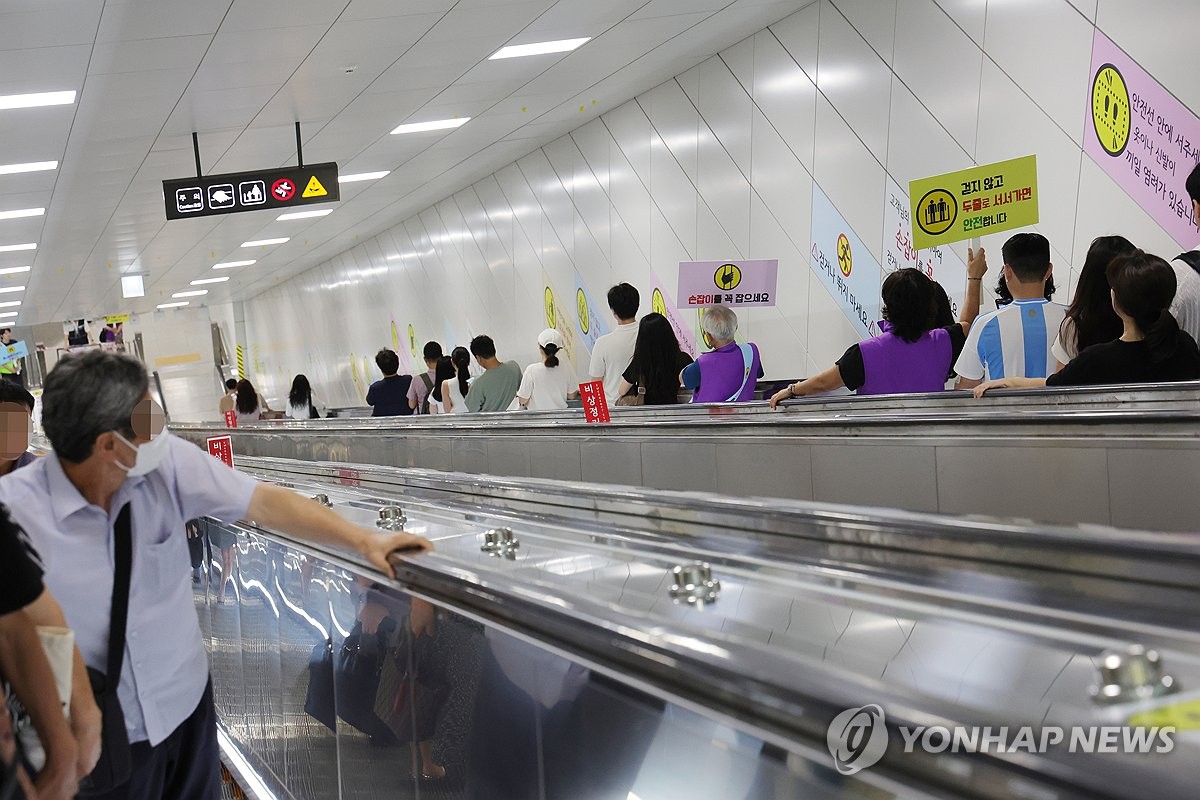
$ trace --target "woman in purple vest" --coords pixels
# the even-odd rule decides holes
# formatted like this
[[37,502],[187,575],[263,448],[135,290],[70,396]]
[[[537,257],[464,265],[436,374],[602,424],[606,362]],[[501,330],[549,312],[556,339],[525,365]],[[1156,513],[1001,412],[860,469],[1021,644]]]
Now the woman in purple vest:
[[703,310],[700,323],[705,343],[713,351],[701,354],[697,360],[683,369],[680,375],[680,385],[693,390],[693,403],[718,402],[743,402],[753,400],[757,380],[763,376],[759,350],[755,344],[739,344],[734,340],[739,321],[734,311],[724,306],[715,306]]
[[934,327],[937,316],[937,297],[934,282],[917,269],[907,268],[891,273],[884,281],[881,291],[885,318],[880,324],[881,334],[851,346],[833,367],[818,375],[789,386],[772,397],[770,402],[772,409],[786,399],[827,392],[845,386],[861,395],[935,392],[944,390],[948,375],[964,344],[967,332],[979,311],[981,280],[987,268],[982,247],[977,258],[971,253],[966,297],[959,321],[945,327]]

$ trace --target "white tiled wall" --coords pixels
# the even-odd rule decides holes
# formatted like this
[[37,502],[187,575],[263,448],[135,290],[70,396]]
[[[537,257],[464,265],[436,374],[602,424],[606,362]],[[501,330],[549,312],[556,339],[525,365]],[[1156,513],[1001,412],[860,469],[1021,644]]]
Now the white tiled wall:
[[[888,175],[903,187],[914,178],[1031,153],[1038,155],[1042,230],[1051,239],[1057,274],[1071,276],[1094,236],[1121,232],[1148,250],[1172,257],[1178,249],[1169,236],[1081,152],[1091,41],[1096,25],[1193,109],[1200,101],[1190,34],[1200,26],[1200,6],[1192,0],[1160,0],[1138,4],[1120,0],[821,0],[354,248],[246,303],[250,372],[272,398],[281,396],[294,372],[307,372],[324,403],[355,406],[375,373],[371,355],[393,341],[392,324],[407,360],[410,324],[418,350],[430,338],[452,347],[482,332],[495,337],[502,358],[535,359],[537,332],[545,326],[543,291],[549,283],[573,326],[577,279],[605,314],[604,292],[615,282],[628,281],[641,288],[648,309],[651,270],[671,289],[680,259],[779,258],[780,306],[742,313],[742,331],[761,346],[768,376],[793,377],[824,368],[854,339],[853,329],[809,269],[811,188],[815,179],[878,260],[884,260],[884,193]],[[984,239],[995,268],[1004,234]]]

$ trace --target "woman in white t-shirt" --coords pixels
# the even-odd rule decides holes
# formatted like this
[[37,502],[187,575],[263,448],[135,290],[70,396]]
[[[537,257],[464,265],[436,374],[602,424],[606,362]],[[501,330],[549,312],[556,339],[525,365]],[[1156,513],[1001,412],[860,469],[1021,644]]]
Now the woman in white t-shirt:
[[469,390],[471,355],[467,348],[459,346],[452,351],[450,359],[455,372],[455,377],[442,381],[440,385],[440,401],[443,407],[442,413],[451,413],[456,414],[470,412],[465,402],[465,397]]
[[558,356],[563,347],[562,335],[554,328],[546,328],[537,338],[542,357],[541,362],[529,365],[525,370],[517,395],[517,400],[521,407],[530,410],[559,410],[567,408],[567,400],[578,396],[578,379],[570,364],[561,362]]
[[429,414],[444,414],[449,413],[444,402],[444,383],[452,382],[456,374],[456,370],[450,357],[443,357],[437,359],[433,387],[429,399]]
[[310,383],[306,376],[302,374],[297,374],[294,379],[288,397],[288,409],[285,416],[289,419],[300,420],[318,419],[322,416],[321,412],[322,406],[318,404],[313,394]]

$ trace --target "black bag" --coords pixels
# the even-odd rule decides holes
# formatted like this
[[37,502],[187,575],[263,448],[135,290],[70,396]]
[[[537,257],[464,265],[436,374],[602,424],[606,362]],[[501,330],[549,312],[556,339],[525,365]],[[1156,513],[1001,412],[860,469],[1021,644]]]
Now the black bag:
[[334,690],[338,717],[355,728],[371,737],[376,745],[395,744],[395,736],[385,722],[375,714],[375,705],[386,644],[395,627],[395,620],[385,616],[374,635],[363,633],[360,621],[345,640],[333,664]]
[[104,673],[88,666],[88,675],[102,718],[101,742],[102,746],[100,757],[93,771],[80,782],[80,795],[106,793],[126,783],[132,775],[132,754],[118,692],[124,653],[132,557],[131,508],[127,503],[120,511],[114,527],[115,563],[108,648],[107,665]]
[[334,681],[333,652],[333,641],[329,639],[313,647],[308,667],[309,680],[304,711],[331,730],[336,732],[336,707]]

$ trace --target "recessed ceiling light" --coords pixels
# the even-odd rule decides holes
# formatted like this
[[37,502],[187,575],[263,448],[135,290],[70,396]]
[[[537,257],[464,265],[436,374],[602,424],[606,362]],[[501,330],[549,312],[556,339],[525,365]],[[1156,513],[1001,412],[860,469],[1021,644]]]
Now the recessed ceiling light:
[[6,301],[4,302],[0,302],[0,308],[7,308],[18,307],[21,305],[21,301]]
[[19,312],[4,312],[0,314],[0,318],[5,318],[18,316]]
[[159,304],[155,307],[158,309],[164,309],[182,307],[191,304],[187,301],[180,301],[178,302],[174,302]]
[[277,221],[282,221],[322,217],[332,213],[332,209],[322,209],[318,210],[297,212],[286,213],[277,217]]
[[225,269],[246,266],[252,265],[256,263],[256,260],[239,260],[241,261],[222,262],[213,265],[212,269]]
[[12,293],[17,292],[24,291],[26,287],[22,285],[23,286],[0,287],[0,293]]
[[339,175],[339,183],[344,183],[366,181],[380,179],[391,173],[386,170],[384,171],[368,172],[362,173]]
[[203,285],[224,282],[230,280],[228,276],[202,279],[191,280],[190,285]]
[[0,165],[0,174],[11,174],[58,169],[58,161],[45,161],[43,162],[33,162],[4,165]]
[[4,245],[0,245],[0,252],[7,252],[31,250],[35,250],[37,247],[37,243],[25,243],[27,244]]
[[577,38],[508,46],[504,47],[489,57],[489,60],[493,60],[572,51],[588,41],[591,37]]
[[425,122],[411,123],[402,124],[391,131],[391,134],[399,134],[423,132],[458,128],[470,120],[470,116],[451,119],[437,120]]
[[71,104],[75,102],[76,91],[53,92],[9,95],[0,95],[0,110]]
[[42,216],[45,212],[45,208],[31,208],[27,209],[23,209],[7,211],[0,211],[0,220]]
[[177,292],[172,294],[172,298],[193,297],[202,296],[208,294],[208,290],[191,290],[189,291],[185,291]]
[[259,246],[265,246],[286,243],[290,239],[287,237],[248,241],[241,244],[240,246],[244,248]]
[[0,269],[0,275],[16,274],[29,272],[32,268],[29,266],[24,266],[20,267],[15,267]]
[[129,275],[123,275],[121,279],[122,287],[122,294],[123,298],[132,298],[143,297],[145,293],[144,286],[144,276],[139,274],[133,274]]

